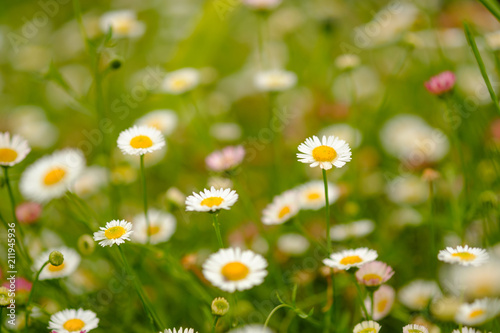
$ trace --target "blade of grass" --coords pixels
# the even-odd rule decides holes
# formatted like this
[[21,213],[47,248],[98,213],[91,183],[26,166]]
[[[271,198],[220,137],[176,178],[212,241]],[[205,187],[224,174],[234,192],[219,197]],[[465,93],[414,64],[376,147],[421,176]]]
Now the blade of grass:
[[500,113],[500,106],[498,102],[498,98],[492,86],[486,71],[486,68],[483,61],[478,49],[475,39],[468,24],[465,22],[462,24],[464,25],[465,33],[468,43],[471,48],[473,52],[484,80],[488,89],[490,96],[497,111]]
[[497,18],[500,22],[500,5],[494,1],[490,0],[478,0]]

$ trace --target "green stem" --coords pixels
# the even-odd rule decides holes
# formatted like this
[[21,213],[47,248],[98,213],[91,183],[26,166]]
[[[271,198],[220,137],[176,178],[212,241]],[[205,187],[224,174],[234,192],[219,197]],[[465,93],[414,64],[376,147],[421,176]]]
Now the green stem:
[[326,228],[326,236],[327,242],[328,254],[331,254],[332,250],[330,232],[330,216],[328,190],[328,184],[326,170],[322,168],[323,179],[324,183],[325,199],[325,208]]
[[218,213],[212,213],[213,223],[213,227],[214,227],[218,242],[221,249],[224,248],[223,241],[221,235],[220,228],[220,224],[218,220]]
[[370,303],[370,307],[371,305],[370,310],[370,319],[372,319],[374,314],[374,291],[372,290],[369,291]]
[[29,323],[29,316],[31,311],[30,308],[31,301],[32,301],[35,290],[36,285],[40,275],[42,271],[49,263],[48,259],[41,267],[38,271],[37,273],[30,292],[27,303],[26,304],[25,323],[25,327],[24,331],[28,333]]
[[358,282],[354,274],[355,273],[350,274],[352,275],[357,291],[358,295],[364,315],[365,318],[370,318],[369,314],[364,303],[364,300],[362,292]]
[[274,314],[275,312],[281,308],[287,307],[292,308],[292,307],[286,304],[281,304],[277,306],[270,312],[270,313],[266,319],[265,323],[264,324],[264,328],[266,328],[267,327],[269,322],[271,318]]
[[150,242],[150,224],[148,212],[147,190],[146,183],[145,171],[144,162],[144,155],[140,155],[140,160],[141,178],[143,190],[143,204],[145,217],[147,228],[147,244],[151,243]]
[[214,333],[215,333],[216,329],[216,326],[218,321],[220,317],[218,316],[214,316],[214,319],[211,332]]

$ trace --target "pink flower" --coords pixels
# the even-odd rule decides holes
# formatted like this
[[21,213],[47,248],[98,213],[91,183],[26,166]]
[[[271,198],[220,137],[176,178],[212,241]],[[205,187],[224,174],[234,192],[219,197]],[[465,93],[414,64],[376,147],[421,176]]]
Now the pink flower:
[[19,221],[20,222],[24,224],[30,224],[36,221],[40,216],[42,212],[42,207],[40,204],[33,202],[26,202],[19,204],[16,208],[16,216]]
[[366,286],[371,287],[375,287],[379,286],[384,283],[388,280],[394,275],[394,271],[391,267],[384,263],[379,261],[373,261],[363,265],[355,274],[358,282]]
[[234,168],[239,165],[242,161],[245,155],[245,151],[242,145],[237,146],[229,146],[219,151],[215,151],[207,157],[205,161],[208,168],[213,171],[220,172],[229,170]]
[[393,288],[387,285],[382,285],[378,290],[374,292],[374,302],[373,306],[374,310],[372,313],[371,305],[371,301],[369,297],[366,298],[364,302],[369,314],[370,313],[374,314],[373,315],[373,320],[379,320],[387,316],[390,312],[393,306],[395,298],[395,292]]
[[440,95],[452,90],[454,86],[456,81],[456,77],[454,73],[450,71],[446,71],[432,77],[426,82],[424,84],[427,90],[432,94],[436,95]]

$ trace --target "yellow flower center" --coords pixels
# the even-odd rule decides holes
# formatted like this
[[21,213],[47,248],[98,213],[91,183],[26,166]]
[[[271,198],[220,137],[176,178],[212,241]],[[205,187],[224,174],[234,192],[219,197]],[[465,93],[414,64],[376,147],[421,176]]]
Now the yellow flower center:
[[126,232],[125,228],[124,228],[120,226],[113,226],[115,227],[111,227],[106,230],[105,233],[106,238],[111,239],[116,239],[122,237]]
[[130,33],[132,25],[130,20],[122,19],[115,21],[112,28],[114,32],[116,32],[122,34],[126,34]]
[[49,263],[49,265],[47,267],[49,271],[54,272],[58,272],[64,269],[65,265],[65,263],[60,264],[62,265],[56,266],[55,266]]
[[475,259],[476,257],[477,256],[473,254],[468,252],[457,252],[452,254],[453,257],[457,257],[464,261],[471,261]]
[[54,167],[48,172],[46,174],[43,180],[44,184],[48,186],[54,185],[58,183],[64,178],[66,174],[65,170],[59,167]]
[[12,149],[8,148],[0,148],[0,162],[7,163],[15,161],[18,155],[16,151]]
[[408,332],[411,333],[422,333],[422,331],[418,329],[409,329]]
[[160,230],[160,227],[158,226],[150,226],[147,231],[150,236],[153,235],[157,234]]
[[337,152],[331,147],[324,145],[317,147],[313,149],[312,154],[314,159],[319,162],[332,162],[337,156]]
[[144,148],[148,148],[152,146],[153,144],[152,140],[147,136],[143,135],[139,135],[131,139],[130,144],[133,148],[137,149]]
[[366,282],[375,280],[377,284],[380,284],[382,280],[382,277],[377,274],[371,273],[367,274],[366,273],[363,277],[363,280]]
[[379,303],[378,301],[376,308],[378,313],[379,312],[383,312],[385,309],[388,303],[388,300],[387,299],[382,299]]
[[244,264],[240,262],[231,262],[225,265],[224,265],[221,271],[221,273],[225,278],[226,279],[232,281],[238,281],[244,279],[249,273],[249,268]]
[[349,256],[345,257],[340,260],[340,264],[345,265],[351,265],[359,263],[363,261],[359,256],[355,255],[351,256]]
[[149,122],[148,125],[150,127],[157,128],[155,129],[161,130],[161,122],[157,120],[153,120]]
[[374,328],[365,328],[361,330],[360,329],[359,333],[376,333],[376,329]]
[[200,204],[203,206],[207,206],[211,208],[214,206],[219,206],[224,200],[223,198],[219,197],[210,197],[202,200],[202,201]]
[[279,213],[278,216],[280,219],[284,217],[285,216],[291,212],[289,211],[291,211],[289,206],[286,206],[282,208]]
[[316,192],[310,192],[307,196],[308,199],[311,200],[316,200],[320,198],[320,194]]
[[80,331],[84,328],[85,324],[81,319],[80,319],[74,318],[76,319],[71,319],[67,321],[63,324],[63,328],[68,331],[71,332]]
[[482,309],[478,309],[473,311],[469,314],[469,318],[475,318],[480,316],[484,314],[485,312],[486,311]]
[[187,80],[186,80],[182,78],[172,79],[172,87],[175,89],[184,89],[187,84]]

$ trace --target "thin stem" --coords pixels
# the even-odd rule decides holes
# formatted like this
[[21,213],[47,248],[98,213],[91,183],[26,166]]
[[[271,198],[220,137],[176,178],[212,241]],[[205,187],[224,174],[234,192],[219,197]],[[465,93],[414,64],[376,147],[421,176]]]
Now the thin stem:
[[277,306],[270,312],[270,313],[267,318],[264,324],[264,328],[266,328],[267,327],[269,322],[271,318],[274,314],[275,312],[281,308],[287,307],[292,308],[290,305],[286,304],[281,304]]
[[354,274],[351,274],[355,284],[357,291],[358,295],[364,315],[365,318],[370,318],[369,314],[364,303],[363,295],[362,294],[361,289],[357,280]]
[[49,263],[48,259],[41,267],[38,271],[37,273],[30,292],[27,303],[26,304],[25,323],[25,332],[28,332],[29,324],[30,307],[29,307],[33,298],[34,293],[37,282],[42,271]]
[[218,316],[214,316],[214,319],[211,332],[214,333],[215,333],[216,329],[216,326],[218,321],[220,317]]
[[143,190],[143,201],[144,211],[147,229],[147,244],[151,243],[150,242],[150,235],[151,237],[150,230],[150,224],[148,212],[147,190],[146,183],[145,171],[144,162],[144,155],[140,155],[140,160],[141,178]]
[[220,249],[224,248],[223,241],[221,235],[220,228],[220,224],[218,220],[218,213],[212,213],[213,222],[213,226],[215,230],[216,235],[219,245]]
[[329,205],[328,188],[328,184],[326,170],[322,168],[323,179],[324,183],[325,199],[325,208],[326,228],[326,236],[327,242],[328,254],[331,254],[332,250],[330,232],[330,216]]
[[[0,307],[0,318],[4,319],[3,318],[3,307]],[[0,320],[0,333],[2,332],[3,320]]]
[[370,319],[372,319],[374,314],[374,291],[372,290],[369,291],[370,303],[370,307],[371,305],[370,310]]

